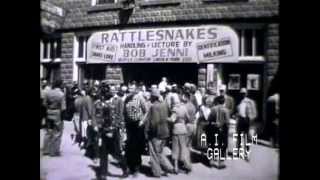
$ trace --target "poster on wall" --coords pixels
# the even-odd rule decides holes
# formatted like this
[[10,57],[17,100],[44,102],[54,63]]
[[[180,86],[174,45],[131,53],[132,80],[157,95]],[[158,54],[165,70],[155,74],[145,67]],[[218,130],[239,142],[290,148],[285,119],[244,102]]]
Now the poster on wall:
[[257,74],[248,74],[247,77],[247,89],[250,90],[258,90],[260,89],[259,85],[260,87],[259,77],[261,77]]
[[211,89],[212,90],[216,93],[217,93],[217,72],[215,68],[214,64],[207,64],[207,89]]
[[211,62],[238,62],[239,41],[236,32],[231,28],[227,26],[215,25],[204,25],[202,26],[156,28],[133,29],[121,30],[111,30],[93,33],[88,41],[87,50],[87,63],[171,63],[197,63],[202,62],[206,63]]
[[240,90],[240,74],[231,74],[229,75],[228,88],[230,90]]

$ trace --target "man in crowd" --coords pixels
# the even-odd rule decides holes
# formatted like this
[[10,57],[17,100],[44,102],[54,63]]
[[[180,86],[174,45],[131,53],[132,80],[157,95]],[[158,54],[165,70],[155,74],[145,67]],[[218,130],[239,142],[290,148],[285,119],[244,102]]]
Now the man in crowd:
[[[79,88],[74,88],[73,91],[74,104],[74,108],[73,119],[72,119],[74,126],[75,134],[76,132],[75,136],[74,143],[78,143],[79,147],[80,147],[82,135],[81,137],[81,129],[80,114],[81,110],[82,102],[83,97]],[[72,135],[72,139],[73,137],[74,135]]]
[[94,119],[93,121],[94,115],[94,104],[97,100],[99,98],[98,94],[98,90],[96,85],[90,89],[89,96],[84,96],[83,106],[90,111],[88,114],[87,127],[83,129],[86,131],[85,150],[86,148],[85,156],[86,156],[94,160],[96,159],[98,155],[96,150],[97,144],[97,137],[98,135],[96,130],[94,130],[95,126],[94,125]]
[[86,148],[88,138],[87,135],[87,129],[88,125],[91,125],[92,115],[92,108],[93,104],[92,99],[90,95],[90,89],[89,87],[85,87],[83,92],[84,92],[82,99],[82,102],[80,108],[80,119],[81,133],[82,139],[81,146],[82,148]]
[[47,92],[47,91],[51,89],[46,79],[42,78],[41,81],[40,88],[41,86],[40,91],[40,128],[43,128],[45,123],[46,115],[46,111],[47,111],[45,106],[44,103],[44,99],[45,95]]
[[224,97],[225,101],[225,104],[224,104],[227,109],[229,110],[230,116],[232,116],[234,112],[235,104],[234,99],[226,93],[226,85],[221,85],[219,89],[220,95]]
[[159,97],[161,96],[159,91],[155,89],[151,93],[151,99],[152,105],[146,119],[145,128],[145,135],[148,142],[151,166],[152,172],[155,177],[160,177],[168,172],[172,173],[174,168],[164,153],[163,149],[170,134],[168,124],[167,118],[169,117],[169,110],[166,102],[160,102]]
[[272,121],[271,124],[271,134],[272,144],[274,148],[278,148],[279,146],[279,128],[280,110],[280,95],[279,93],[275,93],[268,98],[268,115]]
[[60,147],[63,129],[62,110],[63,112],[66,108],[65,96],[62,90],[61,91],[62,81],[60,80],[56,80],[53,85],[53,88],[47,91],[47,92],[44,96],[44,105],[45,105],[47,109],[47,113],[46,122],[47,129],[44,140],[44,145],[43,149],[44,155],[56,156],[60,156]]
[[187,137],[187,144],[189,149],[190,149],[192,144],[192,140],[195,135],[196,125],[195,127],[196,113],[196,108],[192,102],[191,101],[191,93],[187,92],[184,92],[183,95],[183,99],[182,97],[183,102],[186,107],[188,113],[189,119],[191,121],[186,122],[188,132]]
[[105,94],[100,94],[100,98],[95,101],[93,112],[94,112],[94,119],[92,123],[94,130],[98,132],[98,144],[97,153],[100,160],[99,168],[100,170],[100,179],[105,180],[108,173],[108,158],[109,154],[113,155],[118,160],[123,171],[123,177],[126,177],[128,173],[127,170],[126,161],[123,153],[123,144],[121,140],[120,133],[120,129],[124,128],[123,109],[123,102],[121,98],[117,96],[115,86],[110,86],[110,93],[105,91]]
[[116,87],[111,85],[110,90],[112,96],[109,103],[110,107],[110,117],[112,122],[114,126],[114,132],[113,141],[114,139],[113,148],[113,155],[119,162],[123,172],[124,177],[128,176],[127,162],[126,161],[124,154],[124,134],[123,134],[125,129],[124,112],[124,102],[121,97],[118,96]]
[[128,166],[131,172],[136,177],[141,166],[142,161],[141,156],[144,150],[144,133],[142,123],[141,123],[145,113],[146,113],[146,107],[144,103],[144,99],[140,96],[137,93],[136,85],[133,83],[129,85],[129,94],[125,101],[125,108],[124,112],[127,132],[127,138],[126,155]]
[[190,152],[187,145],[187,138],[188,132],[186,124],[187,122],[191,122],[190,119],[188,111],[185,105],[181,102],[181,98],[179,101],[174,100],[173,102],[174,104],[170,118],[167,119],[172,122],[173,122],[172,137],[172,158],[174,162],[174,171],[177,175],[178,171],[178,161],[180,161],[184,164],[184,168],[188,174],[192,169],[190,159]]
[[158,86],[160,92],[163,97],[163,93],[165,93],[166,89],[167,84],[168,86],[167,78],[166,77],[162,77],[162,79]]
[[[222,157],[226,157],[226,151],[228,143],[228,125],[230,117],[229,110],[224,106],[225,100],[224,96],[219,95],[216,99],[216,103],[218,104],[212,108],[208,118],[210,125],[209,123],[208,130],[208,141],[211,146],[212,149],[217,148],[221,151],[221,157]],[[225,164],[224,163],[220,158],[220,157],[216,157],[210,160],[210,165],[213,166],[214,164],[215,159],[218,158],[218,161],[217,168],[225,168]],[[216,142],[215,134],[217,134],[218,135],[217,140],[219,142]]]
[[[238,106],[238,113],[237,132],[238,136],[237,143],[237,147],[240,148],[240,144],[246,145],[247,144],[246,140],[249,138],[243,138],[245,141],[241,143],[241,138],[240,134],[242,133],[245,135],[243,136],[248,136],[250,127],[253,123],[254,121],[257,117],[257,110],[256,105],[254,101],[248,97],[248,93],[246,89],[245,88],[241,88],[240,92],[242,99],[239,105]],[[246,146],[246,151],[249,152],[249,146]],[[245,158],[248,162],[249,161],[249,157],[247,156],[245,156]]]

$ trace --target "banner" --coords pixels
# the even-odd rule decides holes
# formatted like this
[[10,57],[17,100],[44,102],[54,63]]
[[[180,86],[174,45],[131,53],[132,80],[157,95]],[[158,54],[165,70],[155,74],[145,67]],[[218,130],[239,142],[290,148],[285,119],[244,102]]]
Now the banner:
[[239,41],[237,35],[234,30],[226,26],[207,25],[205,26],[177,27],[167,28],[132,29],[124,30],[113,30],[102,32],[96,32],[89,38],[87,48],[87,63],[192,63],[225,62],[238,62]]

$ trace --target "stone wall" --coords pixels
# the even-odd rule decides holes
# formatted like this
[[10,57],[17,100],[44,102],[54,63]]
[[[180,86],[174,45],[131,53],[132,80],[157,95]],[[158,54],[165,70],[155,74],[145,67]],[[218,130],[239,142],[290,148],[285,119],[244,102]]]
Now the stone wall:
[[266,71],[268,83],[269,85],[271,81],[272,81],[278,71],[279,67],[279,24],[275,23],[268,25],[267,36],[267,41],[266,56],[267,60]]
[[[173,23],[178,21],[185,22],[209,20],[214,20],[218,21],[223,20],[246,19],[273,18],[279,16],[279,2],[272,0],[251,0],[247,1],[241,0],[233,2],[215,2],[208,3],[201,0],[194,0],[196,1],[186,0],[178,1],[178,4],[173,4],[150,6],[140,6],[137,0],[136,0],[137,4],[132,13],[129,13],[128,24],[160,23],[164,22],[168,23],[172,22]],[[97,11],[92,11],[93,8],[90,0],[78,0],[66,1],[66,0],[62,3],[57,3],[67,10],[66,13],[62,29],[69,29],[90,28],[112,26],[119,25],[120,23],[119,14],[121,17],[122,12],[121,8],[108,8]]]
[[74,33],[62,33],[62,40],[61,49],[62,47],[61,54],[61,66],[60,64],[61,72],[61,79],[68,84],[70,84],[72,83],[73,71],[73,60],[72,62],[73,54],[73,43]]

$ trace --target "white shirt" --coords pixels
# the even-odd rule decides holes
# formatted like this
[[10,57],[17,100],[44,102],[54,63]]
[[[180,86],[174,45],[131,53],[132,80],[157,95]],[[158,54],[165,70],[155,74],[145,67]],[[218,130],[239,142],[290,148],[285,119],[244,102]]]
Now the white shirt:
[[200,92],[198,91],[196,91],[195,96],[197,103],[198,106],[201,106],[202,104],[202,96]]
[[161,82],[160,82],[158,87],[160,92],[165,92],[167,84],[167,82],[163,81]]
[[247,102],[248,100],[249,99],[245,98],[242,100],[241,101],[238,107],[239,113],[240,116],[244,118],[247,117],[246,110],[247,106]]

